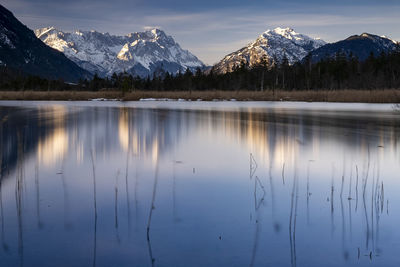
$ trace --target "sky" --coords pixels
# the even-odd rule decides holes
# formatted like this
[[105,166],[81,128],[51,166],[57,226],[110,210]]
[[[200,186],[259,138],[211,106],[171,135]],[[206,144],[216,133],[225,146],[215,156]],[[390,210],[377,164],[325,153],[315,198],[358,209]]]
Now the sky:
[[31,29],[52,26],[64,31],[83,30],[93,30],[115,34],[126,34],[156,27],[163,30],[180,44],[182,48],[189,50],[205,63],[211,65],[217,62],[227,54],[237,50],[254,40],[264,31],[278,27],[289,27],[300,33],[315,37],[319,37],[328,42],[334,42],[355,34],[360,34],[364,32],[387,36],[400,42],[400,0],[329,0],[289,0],[285,1],[255,0],[199,0],[195,1],[185,0],[108,0],[0,0],[0,4],[13,12],[16,17]]

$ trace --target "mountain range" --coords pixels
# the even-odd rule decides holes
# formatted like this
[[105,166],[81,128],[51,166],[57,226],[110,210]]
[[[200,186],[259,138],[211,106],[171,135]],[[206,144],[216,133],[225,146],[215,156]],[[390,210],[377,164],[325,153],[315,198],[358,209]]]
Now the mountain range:
[[138,32],[132,33],[122,36],[111,35],[107,33],[102,33],[94,31],[84,31],[64,32],[50,27],[35,30],[36,36],[46,44],[51,47],[63,53],[82,68],[86,69],[92,73],[96,73],[101,76],[110,76],[114,73],[119,73],[125,71],[132,75],[141,77],[152,76],[154,72],[163,71],[167,71],[172,74],[177,74],[179,71],[184,72],[188,68],[193,71],[197,68],[204,68],[205,66],[198,58],[188,51],[181,48],[179,44],[175,42],[171,36],[166,35],[164,31],[157,29],[148,30],[144,32]]
[[62,53],[49,47],[39,40],[32,31],[15,18],[13,14],[0,4],[0,66],[6,66],[20,72],[33,75],[36,75],[51,79],[63,79],[71,82],[75,82],[82,78],[90,78],[92,75],[87,71],[81,68],[69,59]]
[[[187,50],[182,49],[178,43],[170,36],[160,29],[154,29],[120,36],[94,31],[84,31],[64,32],[52,27],[43,28],[32,31],[15,18],[12,13],[0,5],[0,66],[6,66],[28,74],[38,75],[46,78],[73,81],[92,77],[95,73],[103,77],[108,77],[115,73],[126,72],[135,76],[145,77],[168,72],[173,75],[188,70],[194,71],[199,68],[203,70],[208,69],[197,57]],[[298,33],[290,28],[278,28],[264,32],[257,39],[246,46],[226,56],[211,68],[214,72],[219,74],[229,72],[243,64],[248,67],[252,67],[260,63],[264,63],[269,66],[286,61],[289,65],[301,62],[308,54],[314,63],[324,59],[334,57],[340,52],[348,57],[354,56],[361,60],[365,60],[372,53],[376,56],[382,53],[389,53],[399,48],[397,42],[385,37],[366,33],[352,36],[346,39],[333,43],[327,43],[323,40]]]

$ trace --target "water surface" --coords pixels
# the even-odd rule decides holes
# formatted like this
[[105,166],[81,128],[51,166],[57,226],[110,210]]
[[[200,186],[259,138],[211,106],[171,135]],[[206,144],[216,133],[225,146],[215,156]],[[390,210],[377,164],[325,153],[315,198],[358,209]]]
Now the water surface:
[[0,162],[1,168],[0,201],[1,224],[0,266],[309,266],[398,266],[400,245],[399,168],[400,115],[389,105],[250,102],[25,102],[0,102]]

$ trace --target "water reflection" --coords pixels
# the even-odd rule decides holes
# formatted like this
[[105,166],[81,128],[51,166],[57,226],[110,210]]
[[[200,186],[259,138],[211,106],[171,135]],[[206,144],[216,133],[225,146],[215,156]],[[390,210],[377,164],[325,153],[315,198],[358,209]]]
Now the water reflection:
[[395,241],[400,235],[396,228],[399,218],[396,206],[388,207],[399,199],[396,193],[399,153],[399,119],[395,113],[378,111],[373,116],[365,110],[345,112],[275,108],[232,107],[221,109],[215,107],[174,109],[174,105],[162,108],[151,106],[113,106],[109,107],[61,104],[41,104],[33,107],[9,106],[0,107],[0,203],[2,251],[0,265],[49,266],[89,265],[98,266],[223,266],[242,265],[259,266],[363,266],[367,263],[377,266],[395,266],[398,245]]

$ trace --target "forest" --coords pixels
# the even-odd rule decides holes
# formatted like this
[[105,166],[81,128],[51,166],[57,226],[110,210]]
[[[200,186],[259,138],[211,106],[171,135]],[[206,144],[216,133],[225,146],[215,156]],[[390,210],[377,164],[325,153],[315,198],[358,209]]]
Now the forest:
[[364,61],[360,61],[350,54],[337,53],[335,57],[326,59],[314,64],[310,56],[293,65],[289,65],[286,58],[281,62],[269,64],[265,57],[256,66],[250,67],[243,62],[229,73],[221,74],[216,74],[212,68],[205,71],[198,69],[194,72],[189,70],[173,75],[160,69],[151,77],[144,78],[134,77],[127,73],[114,74],[108,78],[102,78],[95,74],[91,80],[81,80],[77,83],[67,83],[62,80],[49,80],[35,76],[25,75],[21,71],[10,69],[4,66],[0,68],[0,90],[28,90],[49,91],[72,90],[83,91],[118,90],[125,92],[136,90],[149,91],[197,91],[208,90],[235,91],[239,90],[256,91],[271,91],[282,90],[286,91],[358,89],[362,90],[385,89],[400,89],[400,49],[392,53],[376,55],[372,54]]

